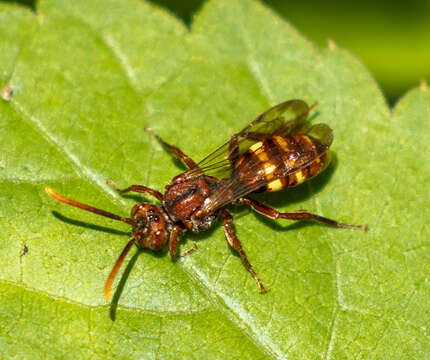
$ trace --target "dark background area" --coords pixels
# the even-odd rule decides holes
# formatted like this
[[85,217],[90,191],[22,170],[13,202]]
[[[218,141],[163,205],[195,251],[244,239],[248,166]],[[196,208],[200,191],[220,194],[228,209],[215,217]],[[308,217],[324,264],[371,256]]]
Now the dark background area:
[[[337,45],[347,49],[360,58],[379,83],[390,104],[394,104],[407,90],[418,85],[421,79],[430,80],[430,0],[390,1],[379,1],[365,0],[351,3],[339,0],[331,0],[325,1],[309,0],[302,2],[275,0],[264,0],[262,1],[293,25],[304,35],[321,47],[327,46],[327,39],[332,39]],[[151,2],[165,8],[183,20],[187,25],[191,24],[194,14],[200,9],[204,2],[203,0],[151,0]],[[7,2],[21,3],[37,12],[37,1],[27,0],[16,0]]]

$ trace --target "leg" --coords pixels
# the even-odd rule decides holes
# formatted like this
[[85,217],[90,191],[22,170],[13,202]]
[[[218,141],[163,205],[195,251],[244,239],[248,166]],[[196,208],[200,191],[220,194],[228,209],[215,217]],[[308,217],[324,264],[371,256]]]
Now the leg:
[[347,228],[358,229],[367,231],[367,225],[353,225],[341,223],[309,212],[304,210],[297,211],[288,213],[282,213],[274,209],[260,203],[250,198],[240,198],[239,203],[247,204],[251,206],[254,210],[270,218],[275,219],[303,220],[312,220],[321,222],[335,227],[342,228]]
[[247,269],[251,274],[257,283],[260,289],[261,294],[266,292],[266,291],[262,283],[256,274],[248,260],[246,255],[239,240],[236,235],[232,227],[233,218],[227,210],[223,209],[221,212],[222,220],[225,232],[225,235],[230,246],[238,252],[243,262]]
[[196,251],[198,248],[196,244],[193,244],[195,245],[191,248],[180,254],[179,257],[184,257]]
[[174,225],[172,228],[170,235],[169,242],[169,251],[172,259],[175,260],[177,256],[178,238],[178,234],[182,228],[178,225]]
[[[172,258],[174,260],[178,257],[177,253],[178,241],[178,235],[185,229],[180,225],[174,225],[171,232],[169,240],[169,251]],[[179,255],[179,257],[183,257],[197,250],[197,246],[198,245],[194,244],[193,248],[190,249]]]
[[156,138],[162,145],[164,147],[169,151],[175,156],[183,161],[189,169],[196,167],[197,164],[188,156],[183,153],[180,149],[165,142],[148,126],[146,126],[145,129],[146,130],[156,137]]
[[146,187],[142,185],[132,185],[124,189],[120,189],[114,184],[112,180],[108,179],[107,184],[109,185],[120,194],[123,194],[128,192],[147,193],[153,196],[159,200],[161,201],[163,197],[163,195],[159,192],[150,188]]

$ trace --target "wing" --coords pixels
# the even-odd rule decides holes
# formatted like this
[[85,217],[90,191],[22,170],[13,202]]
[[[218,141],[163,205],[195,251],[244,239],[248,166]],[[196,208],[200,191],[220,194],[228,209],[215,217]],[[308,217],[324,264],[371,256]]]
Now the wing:
[[273,107],[260,115],[247,126],[239,132],[235,134],[224,144],[198,163],[196,167],[191,169],[184,173],[187,179],[200,176],[204,174],[221,179],[226,179],[230,177],[236,161],[252,144],[270,137],[274,135],[287,135],[291,133],[296,133],[306,126],[306,122],[311,108],[303,100],[289,100]]
[[[312,126],[303,125],[299,127],[297,131],[289,134],[301,134],[309,136],[312,141],[312,145],[308,144],[308,148],[299,154],[290,164],[282,159],[278,159],[278,164],[282,164],[276,168],[275,175],[268,180],[262,168],[261,162],[256,161],[251,158],[246,161],[239,161],[231,177],[222,181],[220,187],[207,199],[202,207],[203,212],[207,214],[211,213],[217,209],[263,187],[267,184],[294,173],[308,166],[324,155],[327,151],[332,143],[333,135],[331,128],[325,124],[317,124]],[[274,147],[263,150],[263,146],[261,146],[252,153],[258,157],[259,152],[265,151],[268,159],[280,158],[279,148]]]

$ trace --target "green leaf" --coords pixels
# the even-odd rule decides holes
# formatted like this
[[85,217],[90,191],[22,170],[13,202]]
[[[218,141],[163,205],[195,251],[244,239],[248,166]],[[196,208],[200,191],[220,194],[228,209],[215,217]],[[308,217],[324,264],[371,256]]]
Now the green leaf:
[[[427,44],[430,36],[430,10],[428,2],[419,0],[406,3],[400,2],[394,2],[388,3],[369,0],[363,0],[359,2],[349,2],[335,1],[323,2],[316,0],[309,0],[305,2],[293,2],[281,0],[265,0],[269,5],[289,21],[300,26],[300,30],[318,44],[324,47],[329,37],[347,48],[354,54],[358,54],[363,62],[370,70],[379,83],[390,102],[394,103],[403,93],[420,79],[430,79],[430,48]],[[177,7],[181,2],[175,2]],[[165,2],[170,0],[161,0]]]
[[[13,5],[0,4],[0,87],[9,85],[13,92],[10,102],[0,101],[0,222],[2,230],[0,237],[0,358],[238,358],[340,359],[347,358],[428,358],[430,354],[429,327],[430,288],[429,199],[430,170],[429,157],[430,91],[424,86],[410,91],[391,112],[372,77],[352,55],[334,45],[327,49],[316,48],[271,11],[254,1],[209,1],[197,15],[190,30],[164,10],[142,1],[38,1],[37,15]],[[136,182],[161,190],[182,169],[143,128],[148,123],[167,141],[174,144],[198,161],[268,107],[290,98],[301,98],[309,103],[319,101],[315,122],[324,122],[334,129],[334,164],[324,173],[296,189],[258,196],[262,200],[283,211],[306,209],[344,222],[369,224],[368,233],[327,227],[319,224],[291,224],[269,220],[244,209],[233,210],[237,233],[249,258],[269,292],[263,296],[237,255],[228,248],[220,225],[200,235],[185,234],[181,247],[184,251],[197,242],[200,250],[174,263],[166,253],[131,252],[114,288],[120,287],[118,304],[105,302],[102,291],[108,273],[128,239],[128,226],[53,201],[43,190],[47,185],[72,198],[125,216],[137,199],[119,196],[105,184],[109,177],[122,187]]]

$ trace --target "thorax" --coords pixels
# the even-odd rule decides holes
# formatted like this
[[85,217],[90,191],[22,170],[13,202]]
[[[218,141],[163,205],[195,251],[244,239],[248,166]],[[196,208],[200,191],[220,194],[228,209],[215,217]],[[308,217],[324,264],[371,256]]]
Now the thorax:
[[181,222],[189,229],[196,232],[204,230],[211,226],[216,217],[217,213],[211,214],[202,219],[195,219],[193,215],[202,205],[207,198],[216,190],[219,184],[219,180],[212,177],[203,175],[192,179],[184,179],[179,175],[173,179],[171,183],[167,185],[162,204],[170,219],[175,223]]

